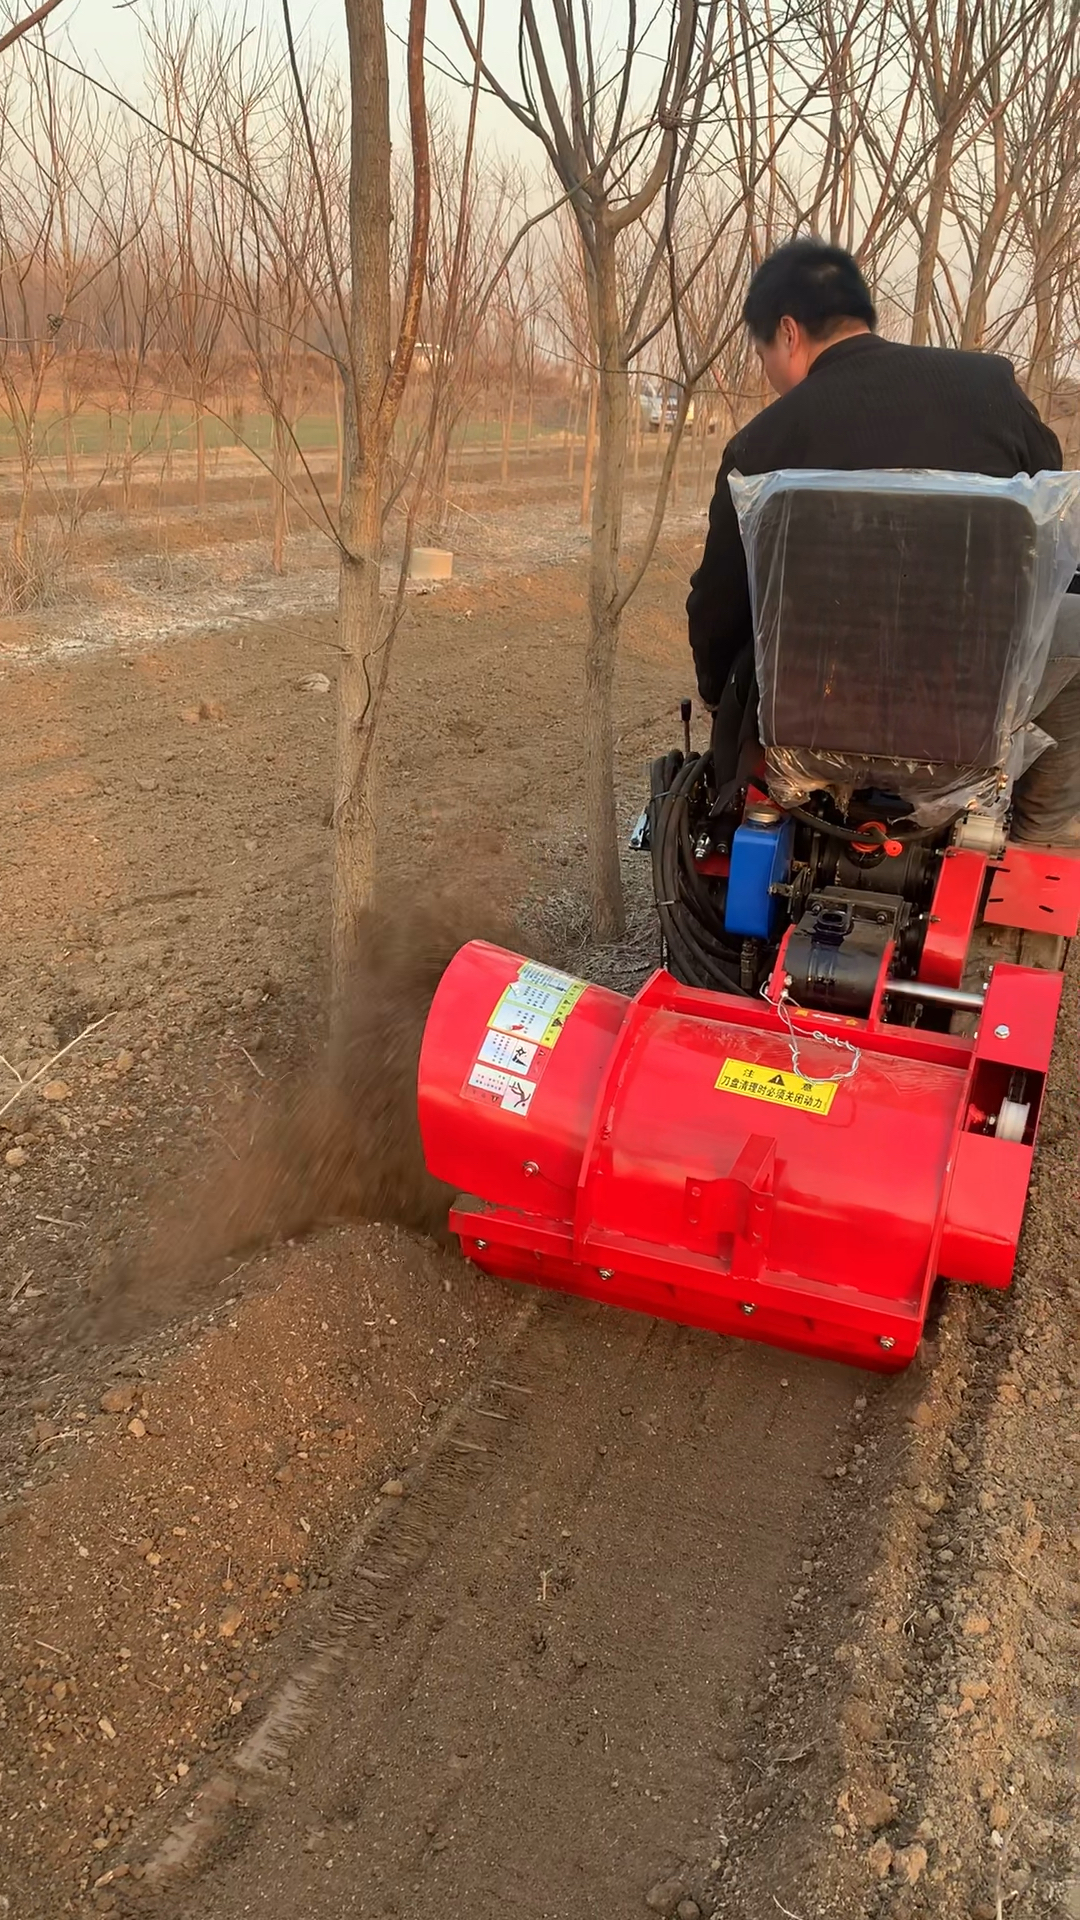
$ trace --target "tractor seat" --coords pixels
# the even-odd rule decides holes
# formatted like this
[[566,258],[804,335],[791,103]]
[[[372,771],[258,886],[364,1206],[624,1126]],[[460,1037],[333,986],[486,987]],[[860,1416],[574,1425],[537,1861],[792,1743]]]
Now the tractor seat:
[[1032,508],[1015,493],[1038,482],[993,482],[974,476],[903,473],[805,473],[794,470],[732,484],[746,545],[755,625],[761,737],[776,784],[789,790],[877,785],[910,798],[1004,785],[1015,729],[1022,723],[1039,674],[1037,621],[1046,591],[1039,526]]

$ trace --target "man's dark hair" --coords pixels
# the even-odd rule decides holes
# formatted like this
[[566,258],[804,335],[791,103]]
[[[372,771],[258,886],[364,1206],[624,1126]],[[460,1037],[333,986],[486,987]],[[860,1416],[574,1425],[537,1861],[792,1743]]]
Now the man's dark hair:
[[788,316],[799,323],[813,339],[824,339],[846,321],[858,321],[874,330],[877,318],[870,292],[854,258],[846,251],[811,238],[791,240],[768,256],[753,274],[742,315],[754,339],[766,346],[774,340],[782,317]]

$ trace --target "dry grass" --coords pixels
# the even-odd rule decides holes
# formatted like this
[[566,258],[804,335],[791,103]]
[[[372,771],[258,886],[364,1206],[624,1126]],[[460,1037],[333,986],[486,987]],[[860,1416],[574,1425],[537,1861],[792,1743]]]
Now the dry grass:
[[50,525],[32,525],[27,532],[19,555],[11,547],[0,552],[0,617],[23,614],[55,604],[63,596],[71,553],[71,541],[56,524]]

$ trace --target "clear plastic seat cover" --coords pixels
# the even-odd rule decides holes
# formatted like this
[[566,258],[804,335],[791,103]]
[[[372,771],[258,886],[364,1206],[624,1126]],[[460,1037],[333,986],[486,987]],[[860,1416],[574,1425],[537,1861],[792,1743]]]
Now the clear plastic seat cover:
[[1013,781],[1049,740],[1028,718],[1044,672],[1059,606],[1080,559],[1080,473],[1048,473],[1005,480],[931,471],[838,471],[791,469],[730,481],[746,554],[754,623],[760,735],[767,757],[770,789],[780,804],[799,804],[823,788],[842,801],[858,788],[876,787],[907,801],[920,825],[937,825],[968,806],[1000,811],[1007,803]]

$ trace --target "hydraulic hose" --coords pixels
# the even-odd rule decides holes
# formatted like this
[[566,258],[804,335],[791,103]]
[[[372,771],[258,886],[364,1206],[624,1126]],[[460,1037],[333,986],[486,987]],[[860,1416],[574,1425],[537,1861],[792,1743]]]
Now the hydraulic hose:
[[[695,868],[689,803],[696,787],[705,777],[711,763],[708,755],[691,755],[672,771],[666,790],[654,795],[651,840],[654,893],[662,933],[674,974],[686,984],[737,994],[746,992],[732,971],[731,941],[725,937],[723,921],[712,900],[707,886]],[[671,762],[664,766],[667,776]]]
[[[656,766],[657,778],[652,796],[651,849],[654,893],[662,935],[673,973],[686,984],[737,994],[747,993],[736,975],[738,943],[726,933],[722,911],[706,879],[698,871],[693,849],[692,804],[695,793],[711,772],[711,754],[686,756],[672,754]],[[818,834],[846,843],[874,844],[889,839],[906,847],[940,835],[941,826],[896,831],[871,824],[851,829],[794,805],[783,811]]]
[[889,828],[884,830],[873,822],[858,828],[848,828],[793,805],[788,805],[783,810],[793,818],[828,837],[865,846],[883,844],[887,840],[895,841],[904,846],[918,843],[939,835],[944,831],[941,824],[906,831]]

